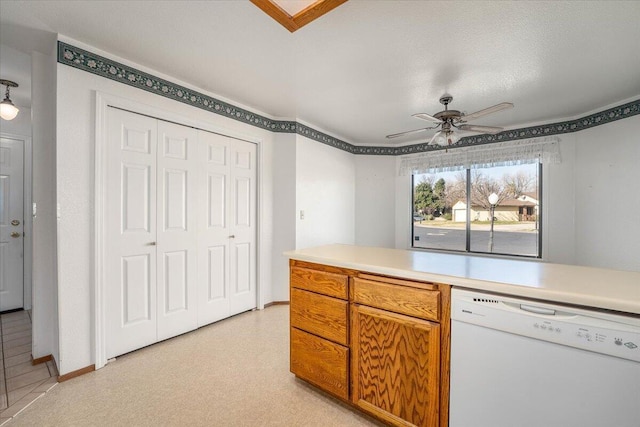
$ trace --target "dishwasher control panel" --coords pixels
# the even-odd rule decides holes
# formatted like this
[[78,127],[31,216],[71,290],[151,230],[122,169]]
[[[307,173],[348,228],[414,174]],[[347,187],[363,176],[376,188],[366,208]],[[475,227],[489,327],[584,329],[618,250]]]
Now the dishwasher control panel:
[[640,362],[640,321],[637,317],[614,314],[502,296],[490,295],[481,292],[452,289],[451,319],[528,337]]

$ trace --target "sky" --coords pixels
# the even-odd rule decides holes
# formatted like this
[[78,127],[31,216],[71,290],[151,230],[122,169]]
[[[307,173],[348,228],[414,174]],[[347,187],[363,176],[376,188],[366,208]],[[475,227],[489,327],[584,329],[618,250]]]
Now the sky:
[[[479,169],[482,173],[499,181],[505,174],[515,174],[521,170],[532,174],[537,175],[538,163],[533,164],[529,164],[510,166],[505,166]],[[422,181],[422,177],[434,176],[434,182],[443,177],[446,183],[452,183],[456,181],[459,174],[467,175],[463,169],[459,171],[447,172],[441,172],[433,174],[415,174],[414,185],[418,184]]]

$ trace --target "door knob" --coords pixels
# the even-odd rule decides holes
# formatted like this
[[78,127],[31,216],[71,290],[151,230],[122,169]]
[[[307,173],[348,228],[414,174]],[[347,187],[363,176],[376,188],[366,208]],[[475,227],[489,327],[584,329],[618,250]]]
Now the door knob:
[[229,237],[230,239],[235,238],[235,235],[230,235]]
[[10,235],[12,238],[19,238],[21,234],[22,233],[16,232],[11,232]]
[[147,244],[150,246],[156,246],[156,242],[151,242]]
[[11,223],[11,225],[16,226],[20,225],[20,221],[18,220],[12,220]]

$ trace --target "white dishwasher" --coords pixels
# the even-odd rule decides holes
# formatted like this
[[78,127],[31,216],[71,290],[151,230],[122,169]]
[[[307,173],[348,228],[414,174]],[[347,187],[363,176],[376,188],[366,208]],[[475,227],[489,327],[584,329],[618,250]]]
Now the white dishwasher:
[[609,312],[577,308],[454,288],[452,292],[451,317],[451,350],[450,427],[640,427],[640,316],[620,315]]

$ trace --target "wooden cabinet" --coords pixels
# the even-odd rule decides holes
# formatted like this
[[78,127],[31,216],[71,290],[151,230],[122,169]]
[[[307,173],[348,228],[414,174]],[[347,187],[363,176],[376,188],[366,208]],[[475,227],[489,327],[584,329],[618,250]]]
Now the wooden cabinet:
[[406,281],[362,274],[352,280],[351,335],[351,399],[356,406],[392,425],[437,427],[440,423],[441,377],[442,359],[441,324],[441,291],[439,285]]
[[291,260],[291,371],[297,376],[350,403],[390,425],[441,427],[448,427],[449,357],[450,331],[450,286],[395,278]]
[[344,400],[349,399],[349,353],[348,318],[349,314],[348,293],[349,271],[342,272],[335,268],[303,263],[292,262],[290,277],[290,370],[297,376]]
[[440,324],[362,305],[354,304],[351,312],[352,318],[351,342],[352,360],[351,382],[353,403],[364,410],[394,425],[437,426],[439,418],[440,364]]

